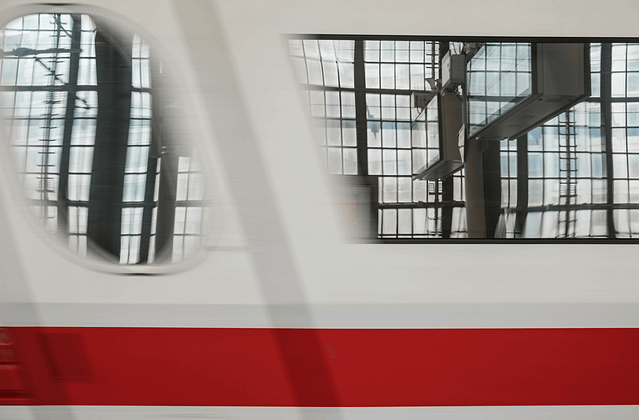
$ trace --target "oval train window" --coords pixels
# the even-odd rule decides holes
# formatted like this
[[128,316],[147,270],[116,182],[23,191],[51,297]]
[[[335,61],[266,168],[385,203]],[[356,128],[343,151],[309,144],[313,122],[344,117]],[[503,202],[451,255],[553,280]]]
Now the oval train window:
[[63,238],[71,251],[83,256],[98,256],[118,264],[158,264],[181,261],[199,249],[203,233],[205,187],[202,173],[193,145],[173,140],[165,116],[171,106],[162,89],[163,79],[162,63],[146,40],[133,31],[114,30],[108,21],[92,15],[67,13],[29,14],[11,21],[1,29],[1,44],[0,104],[2,108],[4,131],[22,190],[35,217],[47,231]]

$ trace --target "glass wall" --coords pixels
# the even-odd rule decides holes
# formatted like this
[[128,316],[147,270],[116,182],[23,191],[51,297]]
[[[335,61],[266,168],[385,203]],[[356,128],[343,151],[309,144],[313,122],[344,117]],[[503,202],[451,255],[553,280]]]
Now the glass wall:
[[463,198],[461,174],[445,183],[413,180],[413,174],[439,155],[439,108],[436,96],[421,113],[411,105],[411,93],[431,89],[426,79],[436,80],[439,76],[439,42],[406,39],[398,40],[360,38],[336,39],[289,39],[290,53],[307,101],[315,132],[328,173],[355,176],[369,186],[375,199],[371,206],[377,220],[377,230],[371,236],[391,239],[463,236],[465,231],[465,220],[462,216]]
[[180,260],[197,250],[202,232],[204,193],[203,179],[194,150],[173,143],[163,135],[161,97],[153,86],[160,74],[152,68],[160,62],[153,59],[149,44],[138,35],[122,33],[112,38],[107,25],[98,25],[89,15],[61,14],[34,14],[11,21],[0,33],[3,54],[0,60],[0,94],[4,131],[15,163],[20,185],[37,220],[48,231],[63,237],[72,251],[83,256],[90,253],[119,264],[133,264]]
[[[590,44],[591,98],[528,133],[525,138],[502,142],[502,208],[507,237],[538,238],[629,238],[637,236],[639,229],[639,105],[639,92],[633,88],[639,60],[639,45],[622,43],[607,44],[594,43]],[[522,202],[517,202],[512,184],[518,182],[514,189],[526,192]],[[518,172],[516,165],[525,158],[525,169]],[[524,156],[517,158],[517,151]]]
[[469,119],[469,136],[473,135],[525,99],[532,93],[532,43],[486,43],[468,63],[467,74]]
[[[431,90],[439,76],[440,50],[444,44],[437,41],[376,39],[354,37],[348,40],[290,40],[291,51],[298,67],[305,70],[300,80],[308,97],[311,114],[322,129],[322,146],[341,148],[334,158],[327,157],[329,173],[356,175],[364,178],[375,187],[378,218],[377,237],[390,239],[449,238],[466,237],[465,174],[464,170],[447,179],[435,182],[413,180],[412,175],[439,154],[441,112],[436,95],[422,113],[410,105],[410,93]],[[559,114],[552,115],[541,125],[518,138],[486,143],[480,149],[482,167],[478,185],[482,185],[486,218],[487,230],[497,238],[557,239],[562,238],[632,238],[639,235],[639,43],[593,43],[589,44],[591,96],[586,100]],[[533,93],[532,68],[536,44],[529,42],[496,42],[453,43],[457,52],[473,46],[467,56],[467,135],[473,135]],[[341,85],[340,64],[332,65],[333,83],[320,75],[310,76],[310,68],[322,69],[323,54],[308,58],[299,52],[309,43],[342,42],[349,46],[347,58],[348,87]],[[325,105],[320,113],[311,99],[313,94],[327,102],[327,92],[333,92],[332,104],[352,92],[348,117],[336,110],[331,118]],[[355,127],[348,143],[344,142],[344,120]],[[329,145],[327,123],[336,126]],[[349,155],[358,160],[347,167],[344,156]],[[339,115],[339,121],[326,123]],[[495,196],[501,202],[491,203]]]

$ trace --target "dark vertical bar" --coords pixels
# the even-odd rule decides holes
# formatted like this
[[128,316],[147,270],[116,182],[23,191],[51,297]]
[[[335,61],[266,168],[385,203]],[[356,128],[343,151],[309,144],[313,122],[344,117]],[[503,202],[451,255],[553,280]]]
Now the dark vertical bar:
[[[155,248],[155,261],[170,261],[172,256],[177,187],[178,168],[180,149],[177,145],[168,143],[164,140],[168,134],[169,126],[164,125],[165,119],[177,118],[174,114],[166,112],[162,102],[164,98],[160,91],[165,91],[162,87],[168,86],[164,74],[159,71],[159,61],[150,61],[152,94],[151,100],[153,113],[151,119],[152,129],[151,133],[152,139],[150,155],[155,156],[160,160],[160,171],[158,191]],[[156,166],[152,166],[154,180],[155,178]],[[170,133],[172,138],[180,133]]]
[[354,41],[354,81],[355,97],[356,119],[357,152],[358,168],[358,174],[364,185],[370,187],[371,192],[370,197],[370,221],[368,231],[369,238],[377,238],[379,234],[378,227],[378,181],[376,176],[369,176],[368,166],[367,125],[366,92],[366,85],[364,55],[364,42],[361,38]]
[[68,88],[62,145],[59,172],[58,205],[58,232],[68,232],[68,180],[70,149],[70,145],[74,121],[74,116],[76,103],[77,87],[77,82],[79,70],[79,62],[81,43],[81,15],[71,15],[72,21],[71,48],[69,73]]
[[144,200],[143,215],[142,220],[139,263],[145,263],[148,259],[152,222],[152,214],[155,207],[153,200],[155,186],[157,162],[157,156],[153,156],[153,152],[151,147],[148,159]]
[[[438,200],[439,190],[439,182],[436,182],[436,198],[435,217],[438,218],[441,208],[441,215],[442,237],[446,239],[450,238],[452,223],[452,217],[453,207],[445,205],[453,200],[453,178],[451,177],[441,180],[442,190],[442,199],[440,204]],[[444,138],[443,126],[442,122],[443,118],[441,94],[438,94],[438,120],[439,140],[440,156],[444,156],[443,151],[444,145],[447,139]],[[449,50],[449,44],[445,42],[441,42],[439,46],[439,63]],[[442,80],[442,70],[440,64],[439,69],[439,79]]]
[[499,218],[501,205],[501,182],[500,159],[500,142],[496,141],[490,141],[487,148],[483,154],[483,167],[484,203],[486,227],[486,238],[494,238]]
[[[120,251],[121,218],[125,164],[128,138],[131,102],[131,79],[132,75],[130,59],[123,56],[116,46],[110,44],[99,28],[96,35],[96,55],[98,110],[96,125],[96,135],[90,193],[91,198],[88,210],[88,237],[114,256],[119,257]],[[128,45],[132,42],[132,37],[122,42]]]
[[[151,74],[151,82],[153,87],[152,104],[153,113],[151,121],[152,125],[152,136],[151,153],[160,159],[160,171],[158,192],[155,249],[155,261],[171,261],[173,246],[178,171],[179,155],[179,148],[174,144],[168,144],[164,140],[168,128],[164,124],[164,118],[174,118],[174,115],[167,113],[161,113],[164,109],[162,102],[163,96],[159,94],[158,86],[167,86],[167,82],[159,69],[159,63],[153,60],[150,64]],[[155,166],[153,170],[155,179]],[[171,133],[174,137],[177,133]]]
[[366,103],[365,69],[364,60],[364,41],[360,39],[355,40],[354,61],[354,80],[355,96],[356,118],[357,151],[358,165],[358,174],[363,177],[368,177],[367,138],[367,126]]
[[[148,159],[147,167],[143,214],[140,247],[140,258],[139,263],[144,263],[148,260],[152,223],[152,216],[155,205],[153,201],[155,188],[158,157],[159,157],[161,152],[160,147],[162,135],[162,115],[158,115],[162,108],[160,95],[158,89],[151,90],[151,107],[152,111],[151,118],[151,141]],[[149,62],[151,87],[155,83],[162,83],[160,79],[161,75],[156,60]]]
[[[484,206],[486,229],[486,238],[494,238],[499,219],[501,207],[501,172],[500,168],[501,164],[500,160],[501,154],[501,142],[497,141],[490,141],[482,156],[483,169]],[[535,48],[532,47],[533,65],[536,54]],[[500,76],[502,75],[501,60],[500,61]],[[500,44],[500,58],[501,54],[502,43]],[[535,82],[533,79],[533,89],[535,89]]]
[[468,235],[469,238],[478,239],[486,238],[486,223],[484,203],[483,150],[484,141],[480,140],[466,141],[465,150],[466,157],[464,162],[465,172],[465,200]]
[[606,216],[607,229],[609,238],[616,238],[616,232],[614,224],[614,215],[613,211],[614,195],[614,180],[613,165],[612,142],[611,105],[611,73],[612,45],[609,43],[601,43],[601,69],[600,84],[601,106],[601,121],[603,133],[606,162],[606,201],[607,205]]
[[442,198],[442,238],[448,239],[450,237],[452,226],[452,220],[453,206],[449,204],[453,201],[453,186],[454,188],[453,175],[447,178],[442,180],[443,189]]
[[170,260],[172,253],[172,248],[174,228],[176,194],[177,190],[178,157],[178,148],[162,145],[161,166],[159,185],[159,194],[157,208],[156,249],[156,261],[163,260]]
[[528,157],[527,146],[528,144],[527,135],[524,135],[517,139],[517,206],[515,222],[515,237],[523,237],[523,230],[527,214],[528,200],[528,182],[529,178],[528,169]]

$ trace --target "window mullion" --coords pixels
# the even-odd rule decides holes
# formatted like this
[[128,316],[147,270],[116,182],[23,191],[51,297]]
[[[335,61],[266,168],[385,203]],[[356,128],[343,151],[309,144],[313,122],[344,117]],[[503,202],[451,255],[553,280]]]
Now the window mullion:
[[377,237],[381,232],[381,228],[378,228],[378,209],[376,196],[378,196],[378,182],[376,176],[369,176],[367,133],[366,83],[365,65],[364,58],[364,42],[361,38],[354,41],[354,77],[355,99],[356,126],[358,174],[364,185],[370,188],[370,220],[367,234],[371,237]]
[[613,161],[611,99],[611,75],[612,45],[609,43],[601,43],[601,68],[600,85],[601,107],[601,121],[604,137],[605,145],[606,167],[606,201],[608,204],[606,212],[606,219],[608,234],[609,238],[616,238],[616,230],[614,224],[614,212],[612,204],[614,203],[614,180]]
[[74,123],[79,67],[81,43],[81,19],[80,15],[71,15],[72,22],[71,49],[69,69],[69,77],[67,87],[68,91],[67,95],[66,110],[62,143],[62,148],[60,160],[58,198],[58,222],[59,232],[67,231],[68,217],[68,183],[69,167],[70,149],[72,133]]

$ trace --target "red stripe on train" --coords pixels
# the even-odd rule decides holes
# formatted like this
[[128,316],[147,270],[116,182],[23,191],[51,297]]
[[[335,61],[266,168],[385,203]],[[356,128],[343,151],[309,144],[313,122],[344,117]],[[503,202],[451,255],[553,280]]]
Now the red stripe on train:
[[[53,328],[9,327],[14,342],[4,345],[14,357],[0,361],[13,376],[5,382],[22,389],[0,390],[0,404],[252,406],[452,406],[513,405],[584,405],[639,404],[639,329],[235,329],[193,328]],[[16,366],[20,371],[20,378],[16,379]]]

